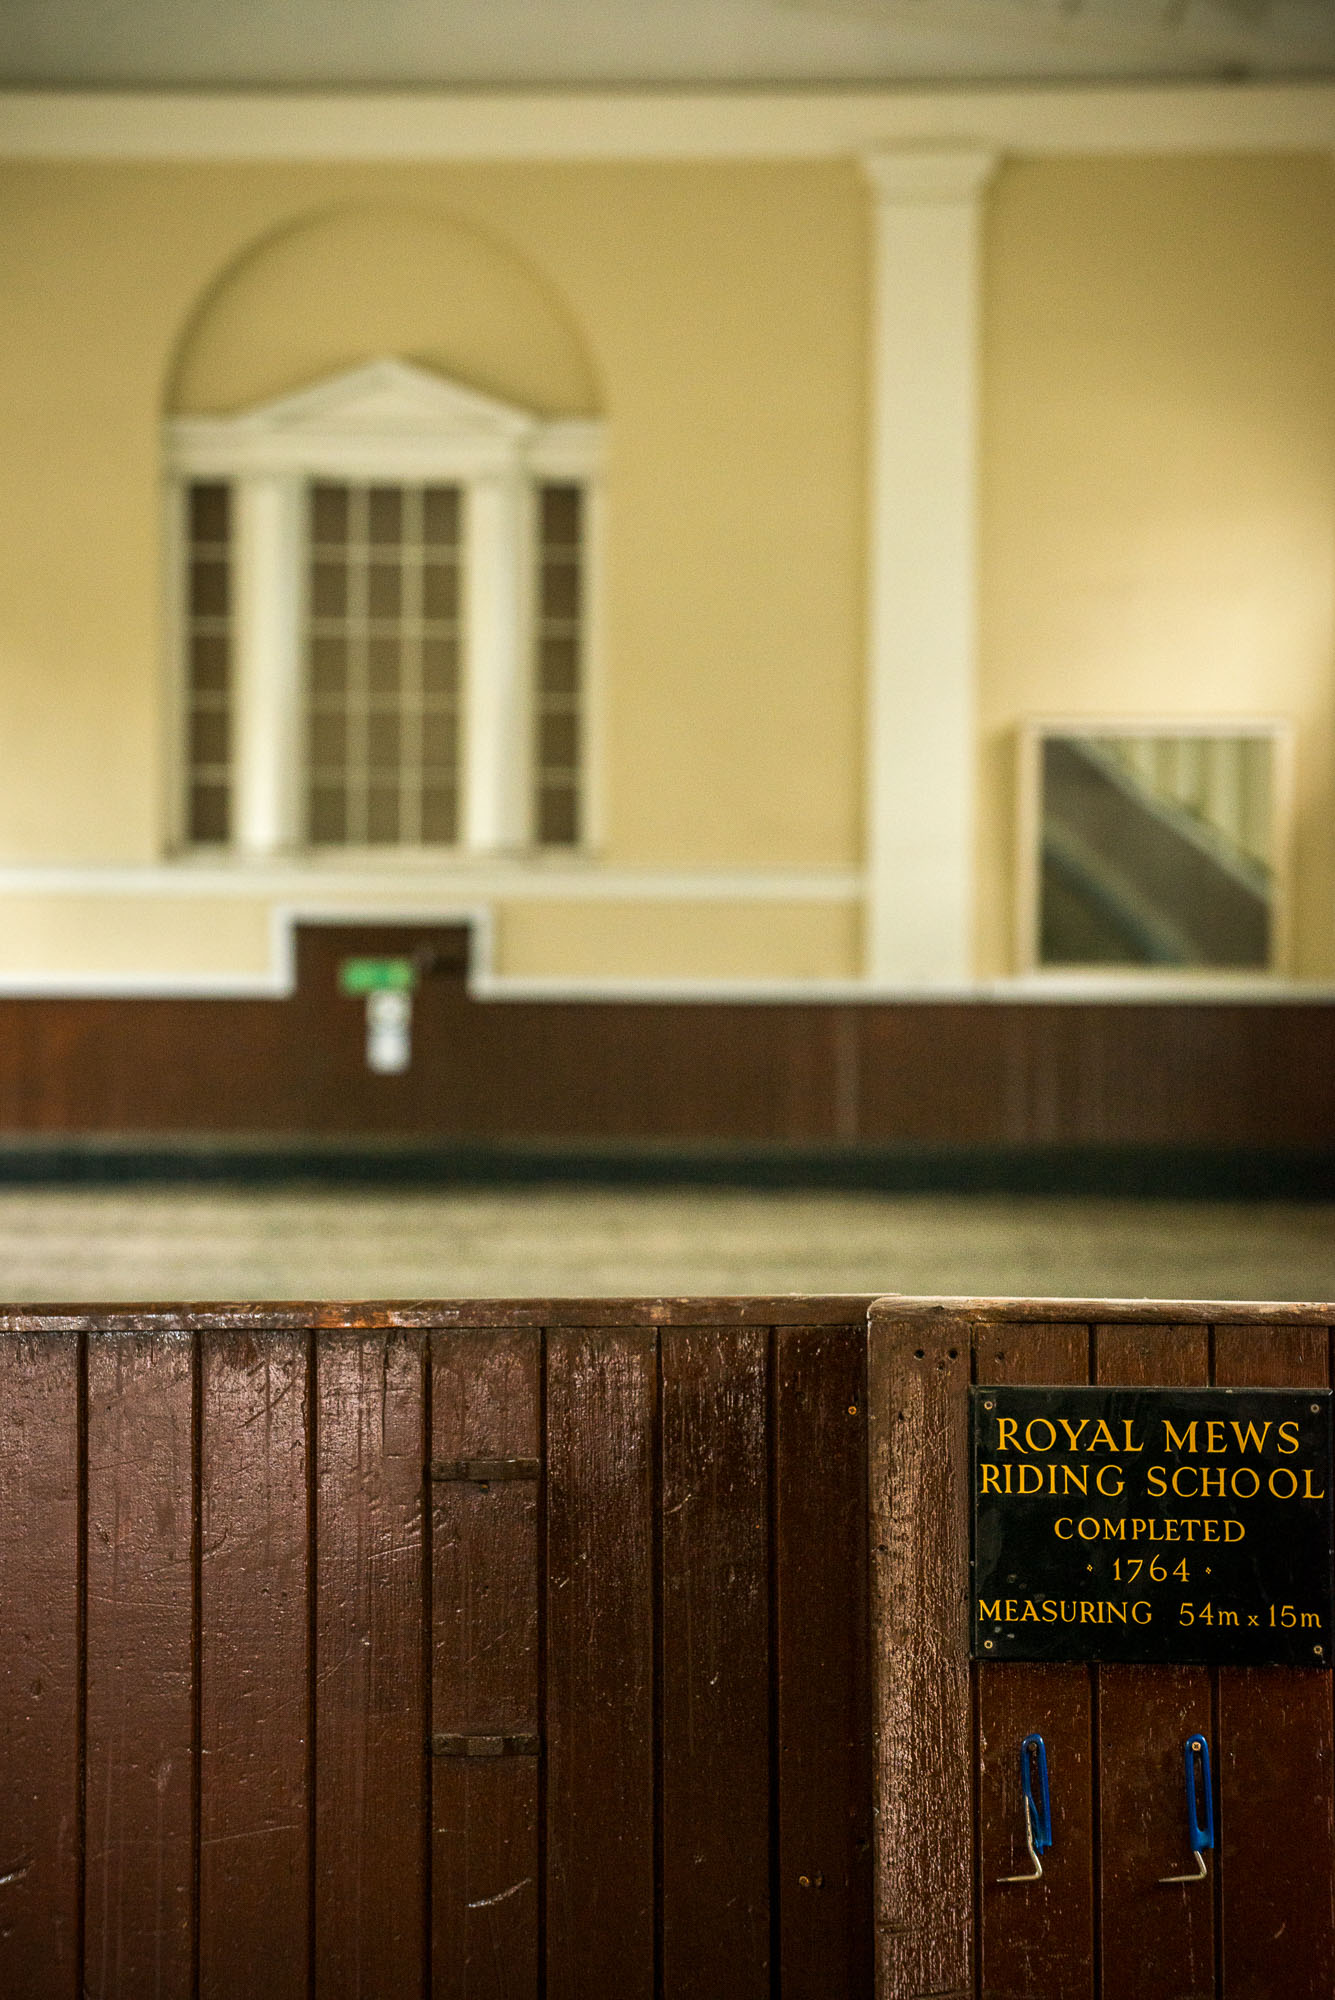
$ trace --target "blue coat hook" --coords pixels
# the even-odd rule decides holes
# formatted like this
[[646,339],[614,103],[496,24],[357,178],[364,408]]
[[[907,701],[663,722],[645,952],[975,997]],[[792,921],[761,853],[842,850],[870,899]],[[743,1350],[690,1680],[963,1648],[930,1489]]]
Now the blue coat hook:
[[1044,1869],[1039,1855],[1052,1847],[1052,1823],[1045,1741],[1040,1734],[1032,1733],[1023,1738],[1020,1750],[1020,1774],[1027,1851],[1033,1867],[1031,1872],[998,1879],[1007,1883],[1035,1881],[1042,1878]]
[[1208,1742],[1204,1735],[1198,1733],[1188,1738],[1184,1745],[1184,1763],[1189,1840],[1195,1864],[1195,1873],[1162,1877],[1161,1883],[1191,1883],[1205,1878],[1207,1873],[1204,1854],[1215,1846],[1211,1768]]

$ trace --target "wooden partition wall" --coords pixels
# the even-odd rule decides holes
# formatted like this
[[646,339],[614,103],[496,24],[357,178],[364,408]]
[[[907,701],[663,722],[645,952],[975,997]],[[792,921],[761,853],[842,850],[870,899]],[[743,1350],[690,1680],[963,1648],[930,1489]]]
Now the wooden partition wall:
[[[28,1311],[0,1315],[0,1995],[29,2000],[775,2000],[1308,2000],[1335,1991],[1332,1694],[1326,1671],[969,1664],[966,1397],[970,1382],[1326,1386],[1332,1308],[793,1298]],[[1161,1885],[1183,1855],[1182,1744],[1197,1729],[1214,1747],[1219,1837],[1206,1881]],[[1041,1883],[1002,1883],[1025,1867],[1017,1748],[1035,1730],[1049,1746],[1055,1838]]]
[[[1004,2000],[1328,2000],[1335,1989],[1335,1753],[1330,1672],[1302,1669],[969,1664],[967,1391],[970,1383],[1324,1387],[1331,1382],[1331,1308],[1069,1301],[885,1300],[869,1316],[869,1393],[878,1765],[877,1992],[881,2000]],[[1182,1744],[1199,1729],[1213,1746],[1219,1840],[1204,1880],[1166,1887],[1159,1878],[1186,1866]],[[1032,1730],[1044,1735],[1052,1776],[1053,1841],[1041,1883],[1003,1882],[1027,1869],[1018,1748]]]
[[633,2000],[667,1994],[724,2000],[871,1994],[870,1662],[866,1640],[865,1299],[11,1312],[0,1320],[0,1992],[9,2000],[326,1999]]

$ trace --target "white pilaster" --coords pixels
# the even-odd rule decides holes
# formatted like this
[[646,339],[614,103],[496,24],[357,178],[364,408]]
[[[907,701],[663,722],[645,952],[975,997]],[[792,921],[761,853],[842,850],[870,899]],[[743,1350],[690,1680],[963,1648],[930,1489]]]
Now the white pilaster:
[[511,852],[528,844],[531,824],[531,738],[529,645],[531,614],[529,583],[532,497],[527,480],[517,471],[484,475],[470,482],[467,490],[464,676],[464,846],[477,853]]
[[973,884],[976,474],[981,204],[999,156],[982,149],[917,149],[876,154],[863,159],[874,200],[874,271],[872,284],[866,972],[873,981],[911,987],[958,983],[972,978]]
[[302,556],[302,483],[292,475],[251,473],[235,482],[236,525],[234,707],[234,845],[252,855],[273,855],[293,846],[299,837],[301,768],[301,610],[304,566]]

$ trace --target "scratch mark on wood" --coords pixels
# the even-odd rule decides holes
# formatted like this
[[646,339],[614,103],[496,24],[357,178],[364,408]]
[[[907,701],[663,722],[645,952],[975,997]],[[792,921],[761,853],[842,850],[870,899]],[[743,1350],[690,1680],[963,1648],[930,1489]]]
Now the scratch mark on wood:
[[491,1896],[469,1901],[466,1906],[470,1910],[488,1908],[500,1903],[517,1894],[530,1885],[533,1880],[532,1876],[526,1876],[506,1889]]

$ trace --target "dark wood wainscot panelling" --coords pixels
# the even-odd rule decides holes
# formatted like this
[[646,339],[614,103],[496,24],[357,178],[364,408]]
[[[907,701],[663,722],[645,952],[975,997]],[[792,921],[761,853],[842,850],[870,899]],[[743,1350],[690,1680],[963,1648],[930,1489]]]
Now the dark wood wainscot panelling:
[[785,1995],[787,2000],[871,2000],[871,1697],[866,1635],[865,1298],[348,1308],[324,1306],[9,1313],[0,1325],[0,1992],[20,2000],[403,2000],[574,2000]]
[[[382,1134],[438,1139],[731,1142],[825,1146],[1128,1146],[1318,1148],[1335,1143],[1335,1007],[1303,1004],[773,1003],[548,1002],[474,999],[467,990],[468,931],[459,925],[299,926],[291,999],[0,999],[0,1130],[12,1133],[164,1133]],[[364,1001],[339,992],[339,965],[355,956],[414,958],[421,972],[413,1004],[412,1065],[404,1074],[372,1074],[366,1066]]]
[[[969,1660],[969,1499],[967,1393],[970,1383],[1323,1388],[1330,1384],[1330,1308],[885,1300],[871,1310],[868,1355],[878,1824],[877,1923],[879,2000],[915,2000],[926,1994],[1000,2000],[1329,2000],[1335,1973],[1332,1702],[1331,1676],[1318,1668],[1018,1664]],[[1161,1878],[1190,1871],[1183,1779],[1184,1740],[1200,1730],[1213,1751],[1218,1840],[1204,1878],[1167,1885]],[[1031,1731],[1043,1735],[1051,1776],[1052,1842],[1040,1881],[1005,1880],[1028,1873],[1018,1751]]]

